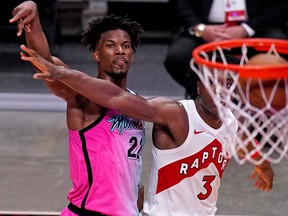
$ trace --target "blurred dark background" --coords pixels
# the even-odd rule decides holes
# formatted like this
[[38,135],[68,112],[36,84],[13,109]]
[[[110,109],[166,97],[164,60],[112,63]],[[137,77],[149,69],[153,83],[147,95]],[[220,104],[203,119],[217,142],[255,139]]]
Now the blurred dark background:
[[[169,42],[170,32],[170,21],[168,0],[137,0],[120,1],[90,0],[33,0],[37,3],[42,26],[51,45],[63,43],[63,40],[71,39],[80,37],[82,31],[86,28],[87,24],[93,17],[102,16],[108,14],[113,14],[121,16],[128,15],[130,19],[141,23],[146,32],[145,36],[143,38],[143,42],[154,43],[165,43]],[[0,12],[1,16],[0,23],[0,42],[10,42],[19,41],[15,33],[16,29],[16,24],[12,25],[8,22],[12,17],[11,10],[25,0],[0,0]]]
[[[81,45],[81,34],[87,27],[89,22],[94,18],[109,14],[113,14],[117,16],[123,16],[128,15],[130,19],[139,22],[147,33],[141,35],[141,45],[137,50],[137,57],[131,69],[129,87],[143,95],[160,95],[179,96],[183,97],[184,93],[184,88],[177,83],[166,71],[163,63],[170,39],[170,20],[172,17],[169,13],[169,7],[168,0],[115,0],[111,1],[101,0],[35,0],[38,6],[39,14],[43,28],[48,40],[52,54],[60,58],[72,68],[80,70],[95,75],[96,66],[87,49]],[[0,97],[2,93],[48,93],[46,86],[41,82],[36,82],[31,78],[34,71],[30,63],[24,62],[19,58],[20,44],[25,44],[24,36],[16,37],[17,25],[8,23],[12,16],[12,9],[25,0],[0,0],[0,73],[1,77],[0,82]],[[4,102],[0,100],[0,105]]]

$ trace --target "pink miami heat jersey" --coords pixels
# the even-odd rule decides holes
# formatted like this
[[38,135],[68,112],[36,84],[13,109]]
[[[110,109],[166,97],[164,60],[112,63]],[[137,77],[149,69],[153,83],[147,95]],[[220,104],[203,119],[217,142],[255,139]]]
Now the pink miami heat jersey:
[[129,118],[113,110],[106,109],[96,121],[90,125],[78,131],[69,130],[69,142],[70,176],[73,184],[71,189],[68,194],[68,198],[70,202],[79,208],[102,213],[110,216],[135,216],[139,214],[137,206],[138,191],[138,187],[141,181],[142,163],[140,154],[144,146],[144,122]]
[[[188,115],[189,121],[189,132],[187,137],[183,144],[178,148],[166,150],[160,150],[153,146],[152,151],[154,160],[151,168],[150,181],[148,191],[147,198],[144,204],[144,211],[143,215],[148,216],[198,216],[215,215],[217,209],[216,204],[220,182],[223,172],[231,156],[223,153],[222,148],[221,141],[228,135],[223,124],[219,129],[213,129],[202,120],[197,111],[193,100],[181,100],[180,102],[184,107]],[[235,134],[237,130],[237,122],[231,111],[229,110],[233,119],[235,120]]]

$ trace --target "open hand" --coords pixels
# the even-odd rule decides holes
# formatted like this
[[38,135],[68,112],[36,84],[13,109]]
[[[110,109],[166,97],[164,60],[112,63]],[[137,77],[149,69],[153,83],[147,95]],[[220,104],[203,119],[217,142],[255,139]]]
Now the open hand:
[[21,58],[22,60],[31,62],[37,69],[40,72],[33,75],[34,80],[35,79],[43,79],[49,81],[55,81],[57,76],[57,69],[62,66],[57,66],[48,61],[42,57],[36,52],[33,50],[29,48],[24,45],[21,45],[20,48],[25,52],[20,52]]
[[262,164],[258,165],[255,166],[255,169],[250,178],[255,180],[254,186],[261,190],[268,191],[270,191],[273,187],[274,172],[270,164],[270,162],[266,161],[265,160]]

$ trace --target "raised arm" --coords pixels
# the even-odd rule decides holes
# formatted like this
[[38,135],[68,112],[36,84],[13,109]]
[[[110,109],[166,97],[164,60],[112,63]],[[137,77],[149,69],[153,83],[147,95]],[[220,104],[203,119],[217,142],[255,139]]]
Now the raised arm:
[[[48,61],[58,65],[61,65],[67,67],[60,59],[52,57],[51,54],[48,42],[42,28],[40,20],[36,3],[32,1],[25,1],[13,9],[12,13],[13,17],[8,21],[11,23],[17,22],[18,31],[16,36],[20,36],[25,30],[25,35],[27,46],[31,48],[41,55],[44,58]],[[64,99],[71,93],[71,89],[66,86],[62,83],[57,81],[53,82],[48,82],[45,80],[46,85],[52,93]],[[35,68],[35,69],[37,73],[37,68]]]
[[18,32],[17,31],[17,36],[21,36],[24,29],[25,33],[25,37],[27,44],[27,46],[31,48],[41,55],[42,57],[51,62],[53,62],[48,42],[42,28],[38,12],[38,9],[36,3],[32,1],[25,1],[13,9],[12,13],[13,17],[8,21],[11,23],[17,22]]

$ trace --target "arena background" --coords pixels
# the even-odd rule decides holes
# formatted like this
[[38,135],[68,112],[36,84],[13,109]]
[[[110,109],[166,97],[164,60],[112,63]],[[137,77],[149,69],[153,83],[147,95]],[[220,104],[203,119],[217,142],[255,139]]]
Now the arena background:
[[[21,61],[19,57],[19,45],[24,41],[20,39],[3,36],[4,31],[0,31],[0,176],[0,215],[21,215],[25,214],[42,215],[57,215],[67,203],[66,196],[70,186],[69,173],[67,159],[67,135],[65,119],[65,104],[59,99],[49,93],[41,81],[32,80],[33,69],[29,63]],[[288,161],[284,160],[278,164],[274,164],[275,177],[274,188],[270,193],[259,191],[253,187],[253,183],[249,178],[253,168],[251,164],[239,165],[232,159],[224,174],[220,190],[217,215],[265,215],[286,216],[288,207],[288,192],[287,188],[288,174]],[[162,29],[160,33],[152,29],[137,50],[135,62],[130,71],[128,87],[134,90],[145,97],[160,96],[166,96],[182,100],[186,91],[174,81],[165,70],[163,66],[164,57],[167,50],[167,32]],[[52,50],[53,54],[64,60],[71,68],[84,71],[95,76],[97,69],[88,50],[82,47],[78,36],[73,35],[66,34],[56,40]],[[151,123],[147,123],[146,144],[143,155],[144,166],[143,175],[143,181],[146,190],[149,177],[149,173],[151,162]]]

